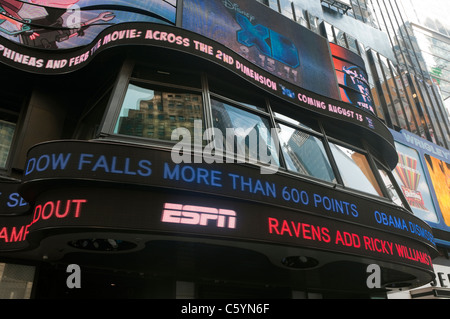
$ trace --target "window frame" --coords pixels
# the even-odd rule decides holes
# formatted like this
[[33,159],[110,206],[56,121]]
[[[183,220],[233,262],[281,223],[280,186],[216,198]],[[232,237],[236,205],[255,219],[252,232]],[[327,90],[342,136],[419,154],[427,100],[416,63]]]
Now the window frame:
[[[297,125],[285,119],[281,118],[274,114],[273,118],[276,126],[277,134],[279,136],[278,128],[278,124],[280,124],[308,135],[320,140],[324,149],[325,155],[332,170],[334,177],[336,181],[335,182],[323,179],[312,175],[308,175],[293,171],[288,168],[286,162],[285,155],[283,151],[281,144],[280,147],[280,155],[283,159],[283,170],[298,177],[299,176],[308,179],[312,179],[316,181],[320,181],[322,183],[326,183],[330,185],[334,185],[339,184],[339,179],[336,173],[335,165],[330,157],[329,147],[324,134],[313,129],[308,127]],[[281,138],[277,137],[278,141]],[[297,121],[300,123],[302,121]]]
[[[256,106],[253,108],[249,106],[250,104],[236,101],[230,98],[225,97],[219,94],[209,91],[209,105],[208,109],[211,115],[211,124],[210,128],[216,128],[214,125],[214,118],[212,118],[213,113],[212,104],[212,100],[214,100],[227,104],[232,107],[236,108],[240,110],[262,118],[267,120],[269,126],[268,129],[270,130],[274,128],[272,115],[269,110],[269,106],[267,102],[267,99],[263,99],[265,111],[261,110]],[[243,162],[248,163],[249,158],[247,158],[247,154],[244,159],[238,153],[234,153],[234,160],[237,160],[239,164]],[[276,160],[278,161],[278,169],[284,169],[285,161],[281,159],[282,155],[278,152]],[[279,143],[278,134],[274,136],[270,133],[271,140],[274,144]],[[228,154],[224,148],[224,160]],[[258,160],[256,162],[260,165],[265,165]]]
[[163,90],[168,89],[180,90],[186,93],[195,93],[202,97],[202,121],[204,126],[208,127],[207,120],[206,104],[204,100],[204,89],[203,85],[199,88],[164,82],[134,77],[133,74],[136,64],[133,60],[128,59],[124,63],[114,87],[108,106],[106,109],[104,118],[101,125],[100,138],[123,142],[136,143],[146,145],[154,145],[162,147],[169,148],[176,144],[179,141],[174,141],[155,138],[143,137],[114,133],[130,84],[137,83],[141,84],[145,87],[156,87]]
[[[375,164],[374,159],[371,153],[367,149],[365,142],[360,140],[361,144],[360,146],[353,145],[339,139],[332,137],[326,135],[327,139],[327,144],[329,148],[331,158],[335,164],[336,170],[335,174],[340,177],[338,179],[338,184],[344,189],[350,190],[359,194],[363,194],[367,196],[376,198],[378,199],[387,200],[391,203],[393,203],[389,195],[385,185],[380,175],[379,176],[378,168]],[[369,192],[366,192],[345,184],[343,177],[339,168],[340,167],[331,149],[331,144],[332,144],[346,148],[352,151],[357,152],[364,156],[376,182],[381,194],[376,195]],[[374,188],[376,192],[376,187],[373,185]]]
[[[190,86],[133,77],[133,71],[136,66],[135,62],[131,60],[126,60],[123,65],[115,84],[101,126],[99,138],[113,141],[158,147],[169,149],[178,142],[153,138],[132,136],[114,133],[115,128],[130,84],[136,83],[159,88],[180,90],[187,93],[194,93],[200,95],[202,99],[201,111],[202,111],[203,130],[214,128],[211,99],[215,99],[252,114],[262,117],[268,121],[269,129],[278,129],[278,123],[312,136],[320,140],[324,148],[326,156],[335,177],[335,182],[326,180],[313,176],[303,174],[288,169],[279,138],[279,132],[271,136],[273,142],[278,144],[279,149],[277,154],[279,173],[297,178],[314,182],[329,187],[337,188],[347,192],[355,193],[363,197],[372,198],[400,207],[392,201],[378,169],[382,166],[389,175],[391,182],[393,177],[391,172],[385,169],[386,165],[384,165],[372,155],[370,148],[363,139],[356,137],[350,142],[346,141],[347,135],[332,130],[338,127],[326,125],[323,119],[303,109],[294,110],[287,102],[275,99],[268,94],[261,97],[252,93],[247,96],[243,97],[243,101],[253,100],[253,95],[256,103],[254,108],[245,103],[223,95],[228,91],[217,93],[209,88],[210,77],[205,73],[192,73],[200,77],[201,87]],[[365,156],[366,160],[381,193],[376,195],[345,185],[337,162],[330,147],[330,143],[342,146]],[[299,122],[299,125],[277,115],[278,114]],[[305,126],[300,125],[302,116],[306,118]],[[402,193],[399,193],[403,204],[406,201]],[[406,202],[405,209],[412,211]],[[293,119],[294,114],[300,118],[300,120]],[[399,186],[394,178],[396,190]],[[239,98],[235,93],[229,95]],[[258,161],[256,165],[264,165]],[[235,159],[239,155],[235,153]],[[212,75],[212,82],[215,75]]]

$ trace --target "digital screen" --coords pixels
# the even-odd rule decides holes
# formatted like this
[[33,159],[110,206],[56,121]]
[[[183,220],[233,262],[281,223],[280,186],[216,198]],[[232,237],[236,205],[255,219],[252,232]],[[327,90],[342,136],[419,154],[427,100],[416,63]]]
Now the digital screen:
[[351,51],[330,42],[330,44],[333,60],[337,78],[339,84],[341,97],[342,101],[349,103],[357,107],[374,113],[373,102],[371,94],[368,76],[364,66],[364,60]]
[[439,221],[435,210],[430,191],[425,175],[421,160],[417,151],[402,144],[396,143],[399,156],[399,162],[393,173],[404,195],[415,215],[423,220],[435,223]]
[[45,49],[61,49],[72,48],[90,44],[101,31],[112,25],[128,22],[154,22],[168,24],[175,24],[176,14],[176,1],[154,0],[135,0],[131,2],[124,0],[60,0],[56,1],[42,0],[0,0],[0,36],[12,41],[29,47]]
[[432,247],[420,241],[374,229],[325,217],[253,202],[238,201],[207,195],[193,196],[186,192],[182,195],[167,190],[141,189],[98,188],[87,185],[81,188],[68,185],[48,191],[37,198],[33,214],[29,216],[26,224],[0,228],[0,249],[35,241],[44,230],[50,235],[52,230],[68,227],[79,232],[86,228],[91,231],[98,227],[112,231],[155,232],[168,234],[185,234],[225,240],[240,240],[261,243],[283,245],[343,253],[405,264],[424,269],[432,269],[432,259],[435,253]]
[[279,14],[274,14],[273,10],[255,1],[236,0],[232,1],[210,0],[184,0],[183,5],[183,28],[203,35],[224,45],[238,54],[244,59],[260,67],[270,73],[300,87],[331,98],[338,99],[339,95],[332,65],[328,43],[325,39],[304,27]]
[[[277,206],[290,210],[307,212],[333,219],[383,230],[403,236],[425,241],[434,246],[434,239],[430,228],[418,218],[392,205],[386,205],[381,202],[368,201],[361,197],[336,190],[332,186],[326,187],[296,178],[291,178],[276,174],[262,175],[257,167],[250,167],[239,165],[214,162],[190,163],[183,162],[179,164],[173,163],[170,151],[157,151],[152,149],[102,143],[67,141],[43,144],[33,147],[29,152],[29,156],[24,173],[23,184],[20,189],[26,199],[46,188],[46,182],[59,183],[92,180],[95,175],[95,182],[116,183],[174,189],[231,198],[238,200]],[[214,216],[221,216],[220,210]],[[228,208],[213,206],[212,207],[227,209]],[[168,198],[167,203],[173,203]]]
[[0,185],[0,216],[3,215],[7,216],[24,214],[28,212],[31,206],[19,195],[18,189],[21,183],[15,182],[2,182]]

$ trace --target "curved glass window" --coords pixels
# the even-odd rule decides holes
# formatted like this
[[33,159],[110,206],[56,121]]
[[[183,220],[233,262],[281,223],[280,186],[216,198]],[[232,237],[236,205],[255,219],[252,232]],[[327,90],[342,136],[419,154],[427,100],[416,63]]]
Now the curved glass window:
[[386,187],[389,197],[396,205],[400,206],[405,207],[402,201],[400,196],[395,187],[392,179],[390,174],[385,170],[387,169],[381,168],[379,166],[378,170],[383,181]]
[[336,144],[330,143],[330,147],[338,167],[345,186],[346,186],[377,196],[384,196],[378,184],[367,159],[365,155]]
[[131,136],[164,140],[171,140],[172,131],[177,128],[187,128],[194,136],[194,121],[203,119],[202,94],[191,93],[187,93],[174,89],[167,88],[161,89],[153,89],[130,83],[116,125],[114,133]]
[[227,154],[236,153],[238,159],[243,159],[255,162],[279,166],[278,148],[271,134],[271,128],[269,119],[258,114],[247,111],[218,100],[212,99],[211,102],[214,127],[218,129],[222,132],[224,149]]
[[0,168],[2,168],[6,167],[6,165],[8,157],[11,147],[14,134],[16,125],[12,123],[6,121],[0,120],[0,138],[1,136],[0,143]]
[[330,164],[322,141],[318,138],[301,131],[282,124],[278,124],[279,128],[279,138],[286,164],[288,170],[300,174],[314,177],[331,182],[337,182],[332,168]]
[[175,143],[180,141],[172,139],[174,131],[181,128],[190,133],[193,143],[201,123],[202,141],[205,154],[212,156],[207,159],[213,161],[224,160],[228,163],[247,163],[260,165],[263,173],[276,173],[278,168],[291,173],[328,183],[337,184],[374,196],[387,197],[398,205],[407,204],[393,175],[384,168],[382,163],[374,162],[360,137],[347,131],[341,130],[335,122],[322,120],[311,114],[282,101],[273,99],[261,92],[253,91],[251,86],[242,81],[234,82],[226,82],[220,77],[208,74],[182,74],[172,71],[163,71],[153,68],[139,68],[123,76],[128,77],[129,83],[116,93],[112,100],[117,101],[124,97],[121,105],[112,103],[109,115],[104,122],[102,133],[106,136],[113,134],[120,135],[111,137],[122,139],[129,137],[139,138],[140,142],[156,143],[168,146],[168,142]]

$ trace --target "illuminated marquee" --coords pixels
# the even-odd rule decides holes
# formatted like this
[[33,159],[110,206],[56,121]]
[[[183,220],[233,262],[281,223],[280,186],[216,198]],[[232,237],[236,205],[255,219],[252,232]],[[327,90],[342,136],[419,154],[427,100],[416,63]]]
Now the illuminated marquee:
[[[159,151],[149,148],[120,145],[98,142],[65,141],[40,144],[29,150],[23,183],[19,189],[26,199],[32,194],[41,192],[40,187],[46,187],[46,181],[52,181],[53,186],[62,181],[92,181],[94,175],[97,182],[118,183],[151,187],[159,187],[182,190],[266,204],[303,212],[305,211],[336,220],[340,220],[380,229],[400,235],[422,240],[434,245],[434,239],[429,228],[423,225],[421,231],[409,225],[422,225],[418,218],[392,205],[386,205],[381,202],[371,202],[351,194],[305,181],[300,178],[289,178],[279,174],[261,175],[258,166],[253,167],[233,164],[207,163],[174,164],[169,151]],[[198,205],[194,203],[190,205],[213,208],[211,218],[201,219],[202,210],[191,216],[191,222],[197,221],[201,223],[216,221],[222,226],[224,216],[213,209],[228,207],[214,205]],[[178,207],[174,212],[165,214],[165,218],[185,218],[185,207]],[[232,225],[235,215],[226,220]],[[188,219],[179,219],[180,222],[187,223]],[[169,199],[165,203],[177,203]]]
[[162,222],[166,223],[170,223],[190,225],[208,226],[210,221],[214,221],[216,227],[223,228],[228,228],[232,229],[236,228],[236,212],[231,210],[189,205],[166,203],[164,206],[164,210],[162,214]]
[[432,267],[431,260],[435,250],[431,229],[423,222],[409,213],[374,200],[369,200],[322,185],[280,175],[260,175],[257,168],[233,164],[174,164],[170,158],[170,152],[144,147],[113,144],[103,142],[62,141],[40,144],[30,149],[26,174],[18,191],[34,205],[30,215],[0,217],[0,249],[17,250],[26,248],[44,238],[65,228],[68,235],[72,231],[78,233],[98,228],[119,233],[125,231],[165,234],[184,234],[223,240],[239,240],[345,253],[420,267],[428,271]]
[[341,98],[344,102],[349,103],[361,109],[367,110],[372,113],[375,113],[367,72],[364,67],[365,64],[361,57],[351,51],[330,42],[331,53],[332,51],[333,61],[341,93]]

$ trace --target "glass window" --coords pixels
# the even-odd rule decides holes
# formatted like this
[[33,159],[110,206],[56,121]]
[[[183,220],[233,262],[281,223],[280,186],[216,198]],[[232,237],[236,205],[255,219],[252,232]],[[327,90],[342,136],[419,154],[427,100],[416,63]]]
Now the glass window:
[[327,35],[328,41],[332,43],[336,43],[338,41],[336,41],[334,32],[333,27],[332,25],[326,22],[324,22],[325,28]]
[[242,81],[236,82],[237,81],[230,82],[225,78],[216,76],[213,74],[208,74],[208,83],[210,91],[217,95],[228,98],[233,101],[233,103],[255,110],[261,111],[267,113],[266,102],[264,93],[260,91],[255,91],[254,87],[250,85],[246,81]]
[[[130,84],[127,91],[115,129],[114,133],[138,137],[144,137],[163,140],[171,140],[172,130],[173,127],[187,128],[191,133],[192,137],[194,133],[194,122],[197,120],[202,120],[202,99],[200,93],[181,92],[178,90],[167,88],[149,88],[136,84]],[[157,109],[148,106],[150,105],[158,105]],[[159,130],[153,130],[155,126]],[[176,108],[169,105],[176,105]],[[197,108],[192,106],[200,106]]]
[[9,153],[11,147],[14,134],[16,125],[13,123],[1,120],[0,121],[0,168],[5,168],[6,166]]
[[0,263],[0,299],[30,299],[33,283],[35,272],[35,267],[31,266],[11,264]]
[[318,138],[283,124],[278,124],[279,130],[279,134],[278,135],[285,160],[287,168],[290,171],[304,175],[315,177],[330,182],[336,182],[335,176],[332,168],[330,164],[322,141]]
[[390,199],[397,205],[400,206],[404,207],[404,205],[399,194],[396,189],[394,185],[394,183],[389,173],[384,169],[379,167],[378,170],[383,181],[389,194]]
[[[25,87],[6,82],[2,84],[2,99],[0,103],[0,169],[8,169],[8,158],[11,157],[14,147],[14,137],[19,117],[21,112],[21,108],[29,97],[29,92]],[[4,78],[8,78],[9,73],[5,71]]]
[[299,112],[297,112],[297,116],[302,117],[302,122],[299,121],[283,114],[276,112],[274,112],[275,118],[279,121],[283,121],[305,129],[313,131],[316,133],[320,131],[320,129],[318,126],[318,124],[310,119],[305,120],[302,115],[301,116]]
[[279,160],[277,146],[271,134],[271,128],[269,119],[264,117],[233,106],[225,102],[214,99],[211,100],[214,126],[222,132],[224,152],[237,154],[239,158],[244,158],[250,161],[279,166]]
[[330,143],[331,150],[334,157],[345,186],[346,186],[374,195],[383,196],[382,192],[378,184],[367,159],[365,155],[360,153],[338,145]]

